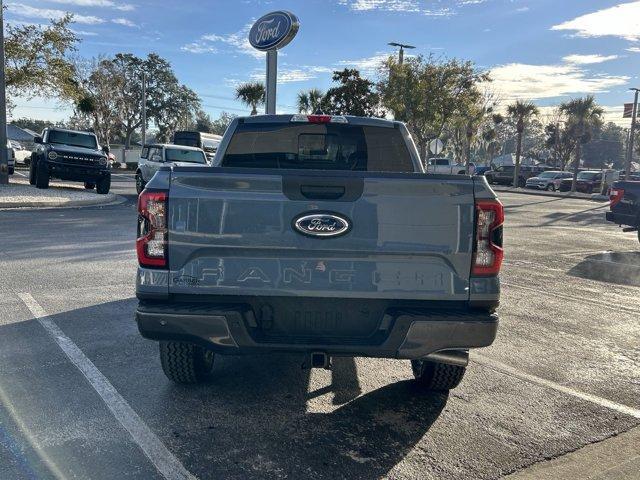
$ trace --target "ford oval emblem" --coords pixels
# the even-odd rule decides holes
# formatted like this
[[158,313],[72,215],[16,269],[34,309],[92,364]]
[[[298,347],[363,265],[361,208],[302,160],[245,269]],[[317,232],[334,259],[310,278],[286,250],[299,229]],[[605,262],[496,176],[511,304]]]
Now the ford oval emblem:
[[293,227],[300,233],[307,236],[326,238],[335,237],[346,234],[351,229],[351,224],[348,219],[336,213],[330,212],[316,212],[314,213],[305,213],[295,218],[293,222]]
[[296,16],[290,12],[286,11],[276,11],[267,14],[257,20],[249,31],[249,42],[255,48],[262,51],[273,50],[281,48],[287,45],[295,36],[299,28],[299,22]]

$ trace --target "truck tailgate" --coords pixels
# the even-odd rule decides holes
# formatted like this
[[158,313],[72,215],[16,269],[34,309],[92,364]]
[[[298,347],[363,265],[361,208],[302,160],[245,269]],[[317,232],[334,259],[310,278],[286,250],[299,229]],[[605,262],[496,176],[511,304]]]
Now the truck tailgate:
[[[169,292],[175,294],[285,296],[434,300],[468,300],[474,218],[473,182],[470,177],[360,172],[330,172],[291,170],[260,170],[225,168],[200,169],[178,167],[172,170],[169,197]],[[332,237],[308,236],[298,231],[294,224],[301,215],[327,211],[347,220],[351,227],[344,235]]]

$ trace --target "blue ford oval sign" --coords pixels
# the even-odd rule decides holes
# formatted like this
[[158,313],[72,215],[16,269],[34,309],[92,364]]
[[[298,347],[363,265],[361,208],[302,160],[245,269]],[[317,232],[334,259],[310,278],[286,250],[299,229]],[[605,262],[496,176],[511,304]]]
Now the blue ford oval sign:
[[262,51],[275,50],[283,47],[289,43],[295,36],[299,28],[299,21],[295,15],[287,11],[277,11],[266,14],[256,21],[249,32],[249,42],[255,48]]

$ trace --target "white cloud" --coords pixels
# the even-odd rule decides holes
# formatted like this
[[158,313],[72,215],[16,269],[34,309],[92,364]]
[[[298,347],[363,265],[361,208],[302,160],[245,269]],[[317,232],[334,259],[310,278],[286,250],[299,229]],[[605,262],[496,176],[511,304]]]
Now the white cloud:
[[445,3],[445,6],[439,6],[436,8],[429,8],[425,6],[425,2],[421,0],[337,0],[340,5],[348,7],[351,11],[362,12],[377,10],[391,12],[419,13],[427,16],[440,17],[448,17],[457,14],[457,7],[462,7],[481,4],[489,0],[449,0],[446,2],[439,0],[431,3],[441,5]]
[[180,49],[187,52],[196,54],[207,53],[217,53],[218,50],[213,46],[204,44],[200,42],[193,42],[182,46]]
[[640,47],[629,47],[631,48],[627,48],[626,50],[633,53],[640,53]]
[[80,30],[73,30],[74,33],[78,35],[85,36],[96,36],[99,35],[95,32]]
[[[333,68],[322,66],[311,66],[304,65],[293,68],[286,67],[279,68],[278,75],[278,83],[288,83],[306,81],[318,78],[319,74],[324,74],[332,72]],[[251,75],[251,80],[259,80],[263,81],[265,76],[264,70],[259,70],[254,71]]]
[[119,4],[114,2],[110,0],[47,0],[51,3],[63,4],[68,5],[73,5],[81,7],[98,7],[111,8],[116,9],[122,11],[130,11],[135,9],[135,6],[130,4]]
[[[69,12],[53,9],[44,9],[32,7],[28,5],[17,3],[9,3],[7,6],[10,12],[19,16],[30,18],[59,19],[65,16]],[[105,22],[105,20],[99,17],[74,14],[73,19],[75,23],[86,24],[100,24]]]
[[591,13],[586,14],[552,27],[551,30],[564,30],[575,31],[578,36],[585,37],[593,37],[612,36],[624,38],[632,41],[636,41],[640,40],[640,1],[634,1],[629,3],[625,3]]
[[619,55],[613,55],[605,56],[597,54],[590,54],[584,55],[578,54],[574,54],[563,57],[563,59],[566,63],[582,65],[589,64],[596,64],[601,63],[619,58]]
[[121,25],[129,27],[138,27],[138,25],[133,22],[132,21],[125,18],[117,18],[111,20],[112,23]]
[[391,55],[396,55],[393,53],[377,52],[374,56],[353,60],[343,60],[337,63],[343,67],[349,67],[358,69],[363,76],[371,77],[376,75],[383,62]]
[[238,31],[230,34],[210,34],[204,35],[194,42],[181,47],[182,51],[187,51],[193,53],[215,53],[219,51],[219,46],[225,46],[230,47],[235,52],[251,56],[257,59],[264,59],[265,53],[254,49],[250,44],[248,38],[248,33],[251,27],[251,22]]
[[498,66],[492,69],[490,73],[493,80],[491,86],[504,100],[509,101],[515,99],[538,99],[558,97],[573,94],[582,94],[605,92],[614,87],[624,85],[629,81],[630,77],[626,76],[602,75],[596,75],[588,76],[585,70],[574,64],[546,65],[532,65],[515,63]]

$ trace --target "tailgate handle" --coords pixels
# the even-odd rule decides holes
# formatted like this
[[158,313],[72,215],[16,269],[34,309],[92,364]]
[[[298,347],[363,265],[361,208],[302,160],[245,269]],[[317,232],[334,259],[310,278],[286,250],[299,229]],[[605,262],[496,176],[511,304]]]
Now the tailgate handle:
[[301,185],[300,190],[301,193],[305,198],[310,199],[333,200],[341,198],[345,193],[345,186],[330,186],[308,185]]

